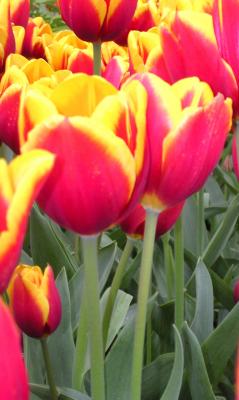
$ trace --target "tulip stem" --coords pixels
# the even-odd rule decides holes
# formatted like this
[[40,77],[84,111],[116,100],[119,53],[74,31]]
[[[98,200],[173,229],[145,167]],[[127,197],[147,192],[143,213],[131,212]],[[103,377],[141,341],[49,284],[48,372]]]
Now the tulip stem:
[[104,347],[106,347],[109,327],[114,305],[117,295],[119,289],[122,281],[127,264],[129,258],[133,248],[134,242],[133,238],[127,237],[127,241],[125,247],[123,251],[118,265],[111,285],[110,290],[105,309],[104,313],[103,324],[103,329]]
[[73,377],[72,379],[73,389],[77,390],[82,391],[83,387],[83,383],[85,364],[87,350],[88,338],[87,334],[88,332],[87,309],[87,298],[86,287],[84,286],[81,305],[80,314],[80,318],[77,333],[75,356],[73,371]]
[[168,300],[171,300],[173,297],[174,277],[174,270],[172,261],[171,250],[170,243],[169,245],[170,236],[169,231],[162,236],[163,249],[164,253],[164,261],[166,278],[167,292]]
[[101,42],[94,42],[93,45],[93,63],[94,67],[93,72],[94,70],[94,75],[102,76],[101,75]]
[[100,311],[100,296],[99,285],[98,270],[97,247],[98,236],[83,236],[81,237],[83,248],[83,257],[85,272],[85,282],[88,313],[87,318],[88,322],[90,349],[91,373],[91,392],[92,400],[105,400],[104,367],[104,359],[103,342],[102,325]]
[[51,400],[57,400],[58,398],[58,393],[56,387],[51,364],[49,352],[46,338],[41,338],[43,339],[40,339],[42,350],[43,355],[46,369],[47,377],[49,385],[50,391]]
[[177,329],[181,330],[184,319],[184,251],[183,228],[182,217],[180,216],[177,221],[175,225],[175,292],[176,296],[175,301],[175,322]]
[[197,204],[197,254],[198,256],[202,256],[202,254],[204,247],[204,190],[202,189],[196,194]]
[[140,271],[137,308],[135,326],[135,330],[133,348],[132,370],[131,385],[131,400],[141,400],[141,390],[142,372],[144,349],[145,331],[147,312],[147,303],[150,289],[151,275],[153,256],[154,245],[156,229],[159,213],[153,210],[147,209],[146,212],[146,216],[144,236],[143,247]]

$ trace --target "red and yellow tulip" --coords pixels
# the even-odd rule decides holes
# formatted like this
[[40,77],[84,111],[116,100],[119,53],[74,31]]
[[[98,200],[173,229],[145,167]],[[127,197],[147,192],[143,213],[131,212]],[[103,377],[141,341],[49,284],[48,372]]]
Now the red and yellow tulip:
[[26,27],[30,13],[30,0],[10,0],[10,10],[11,22],[15,24],[15,25],[19,25],[25,27]]
[[128,27],[135,11],[137,3],[137,0],[89,0],[88,1],[82,0],[58,0],[60,11],[63,19],[66,23],[76,34],[80,38],[84,40],[94,42],[99,40],[104,41],[114,40],[118,36]]
[[[122,221],[120,223],[122,229],[126,234],[135,238],[142,238],[144,234],[145,220],[146,213],[142,205],[138,204],[132,212]],[[159,214],[159,216],[156,231],[156,237],[163,235],[165,233],[172,228],[176,221],[179,217],[182,211],[184,204],[184,202],[174,207],[166,209],[166,210]]]
[[[153,74],[146,73],[137,75],[132,78],[138,80],[143,84],[148,94],[147,117],[147,135],[149,147],[150,167],[147,184],[142,201],[143,205],[161,211],[182,201],[201,188],[218,161],[231,125],[232,112],[230,99],[225,100],[221,93],[214,97],[210,87],[205,83],[200,82],[197,78],[190,78],[182,80],[171,86]],[[127,90],[127,83],[123,89]]]
[[61,301],[59,293],[55,283],[54,276],[52,268],[48,265],[43,273],[39,266],[30,266],[20,264],[15,270],[8,289],[8,293],[10,302],[10,306],[17,324],[23,332],[32,337],[39,338],[53,333],[57,328],[61,320]]
[[54,155],[44,151],[38,150],[16,157],[8,166],[4,159],[0,160],[1,179],[0,180],[0,294],[6,289],[12,273],[19,259],[24,238],[27,226],[29,212],[35,199],[46,180],[54,164]]
[[7,307],[3,303],[0,299],[0,354],[1,352],[0,365],[1,370],[0,377],[0,398],[10,400],[29,400],[29,392],[26,371],[21,353],[20,336],[17,328]]
[[[23,152],[36,148],[47,149],[57,155],[55,167],[44,190],[39,197],[39,203],[46,213],[61,225],[81,234],[89,235],[97,233],[117,222],[130,206],[134,206],[142,192],[148,165],[145,155],[145,134],[146,92],[141,84],[135,81],[128,88],[128,93],[119,92],[109,83],[102,78],[78,74],[60,83],[52,92],[51,99],[60,113],[65,116],[53,116],[35,127],[30,133],[27,141],[23,148]],[[110,106],[111,112],[110,117],[108,111]],[[83,102],[78,101],[82,98]]]

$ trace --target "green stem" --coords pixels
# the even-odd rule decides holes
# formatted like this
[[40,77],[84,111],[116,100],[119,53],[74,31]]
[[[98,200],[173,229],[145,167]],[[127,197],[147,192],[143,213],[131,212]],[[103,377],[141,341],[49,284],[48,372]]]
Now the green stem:
[[101,75],[101,42],[94,42],[93,45],[93,67],[94,75],[102,76]]
[[79,253],[80,255],[80,237],[77,233],[75,236],[75,246],[74,251],[77,262],[81,261],[80,260]]
[[197,255],[200,256],[202,255],[204,247],[204,189],[202,189],[196,194],[197,204]]
[[168,300],[172,299],[173,298],[174,278],[174,270],[172,262],[171,253],[171,248],[169,242],[170,236],[169,231],[162,236],[162,240],[164,253],[164,263],[165,267],[166,279],[167,290]]
[[138,299],[135,326],[135,332],[133,348],[132,370],[131,389],[131,395],[130,400],[141,400],[141,388],[142,372],[144,348],[145,330],[147,311],[147,304],[150,286],[152,265],[154,245],[155,235],[158,218],[158,213],[152,210],[146,210],[146,216],[143,247],[140,271],[138,294]]
[[41,343],[42,351],[44,359],[46,370],[49,386],[50,390],[51,400],[57,400],[58,398],[58,394],[55,383],[53,373],[51,364],[50,357],[47,344],[47,340],[46,338],[42,338],[40,341]]
[[87,297],[86,288],[84,285],[80,314],[80,318],[78,327],[76,344],[75,357],[73,369],[73,376],[72,381],[73,385],[73,389],[83,391],[83,381],[85,369],[85,363],[87,350],[88,338],[87,334],[88,332],[88,327],[87,314],[88,310],[87,305]]
[[[152,360],[152,318],[151,311],[147,319],[146,328],[146,364],[150,364]],[[150,291],[149,293],[149,298],[150,296]]]
[[104,313],[103,324],[103,332],[104,346],[106,346],[109,327],[114,305],[117,295],[117,293],[119,289],[124,275],[128,260],[131,254],[134,244],[134,240],[128,236],[127,241],[125,247],[122,254],[114,276],[111,286]]
[[89,333],[91,368],[91,390],[92,400],[105,400],[104,368],[104,363],[103,340],[101,319],[100,312],[100,304],[99,299],[100,299],[98,271],[97,246],[97,242],[98,236],[83,236],[81,237],[83,248],[83,258],[85,270],[85,279],[86,295],[88,311],[88,316],[87,314]]
[[183,231],[182,216],[180,216],[176,223],[175,228],[175,290],[176,294],[175,303],[175,322],[176,326],[180,331],[184,320],[184,250],[183,235]]

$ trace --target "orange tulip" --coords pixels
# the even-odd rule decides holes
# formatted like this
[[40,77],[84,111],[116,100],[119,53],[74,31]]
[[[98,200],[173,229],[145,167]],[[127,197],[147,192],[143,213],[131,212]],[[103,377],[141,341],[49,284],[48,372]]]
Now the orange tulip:
[[53,271],[51,267],[47,266],[44,272],[44,274],[39,266],[18,265],[14,273],[9,286],[8,291],[10,303],[10,307],[12,311],[17,324],[23,332],[32,337],[39,338],[50,334],[56,330],[61,320],[61,301],[58,290],[55,284]]
[[32,204],[47,178],[53,166],[54,160],[54,156],[48,152],[36,150],[17,157],[7,166],[5,159],[0,160],[1,179],[0,180],[0,294],[6,289],[12,273],[19,259],[26,230],[27,226],[28,218]]
[[104,41],[114,40],[118,36],[128,27],[133,16],[137,4],[137,0],[90,0],[86,1],[82,0],[58,0],[60,11],[63,19],[70,28],[75,32],[77,36],[84,40],[94,42],[99,40]]
[[0,299],[0,351],[1,355],[0,362],[0,367],[1,371],[0,376],[0,398],[10,400],[29,400],[29,392],[26,371],[21,353],[20,340],[20,336],[18,331],[7,307],[3,303]]

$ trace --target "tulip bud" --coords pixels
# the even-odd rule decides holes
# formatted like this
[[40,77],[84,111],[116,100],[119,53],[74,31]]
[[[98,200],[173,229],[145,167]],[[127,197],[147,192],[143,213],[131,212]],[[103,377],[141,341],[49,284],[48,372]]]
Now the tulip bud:
[[98,40],[105,41],[113,40],[117,37],[129,26],[137,5],[137,0],[90,0],[86,1],[78,0],[58,0],[58,3],[62,17],[66,23],[75,33],[79,37],[84,40],[94,42]]
[[55,284],[53,272],[52,268],[48,265],[43,273],[39,266],[19,265],[16,269],[10,282],[8,291],[10,300],[10,306],[16,321],[21,330],[31,337],[40,338],[55,331],[59,324],[61,319],[61,302],[59,294]]

